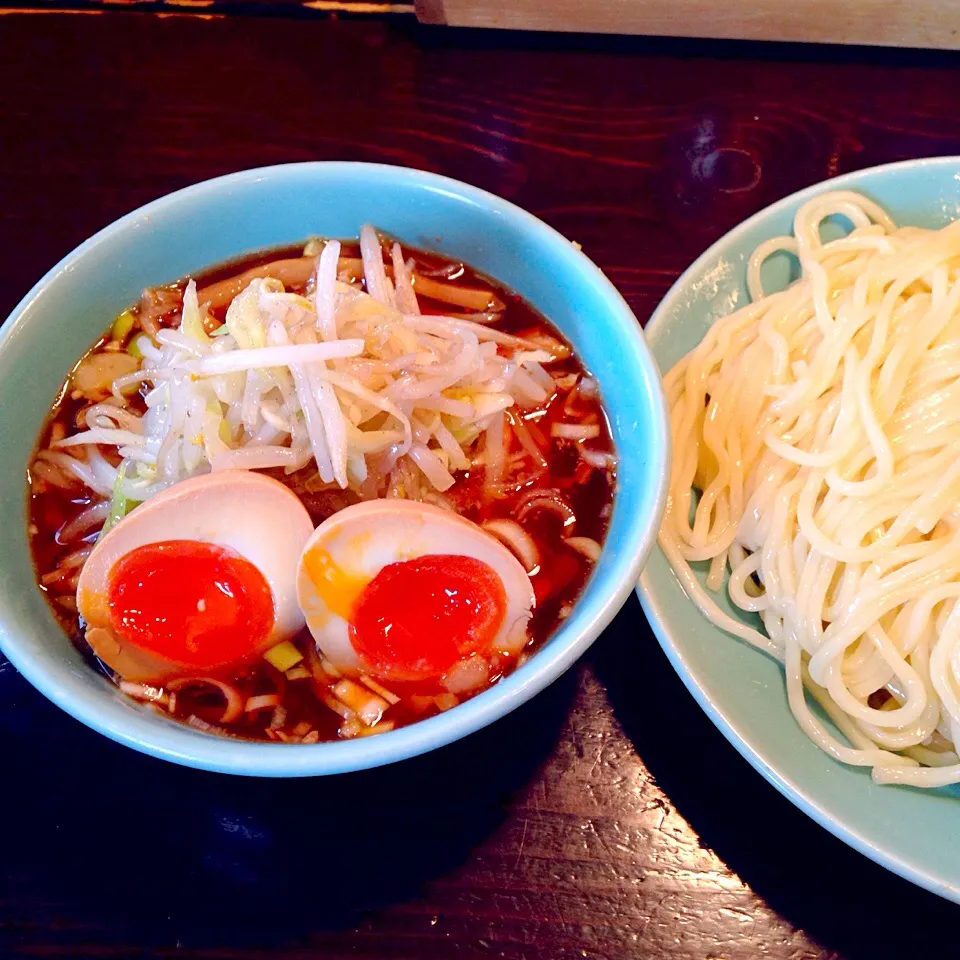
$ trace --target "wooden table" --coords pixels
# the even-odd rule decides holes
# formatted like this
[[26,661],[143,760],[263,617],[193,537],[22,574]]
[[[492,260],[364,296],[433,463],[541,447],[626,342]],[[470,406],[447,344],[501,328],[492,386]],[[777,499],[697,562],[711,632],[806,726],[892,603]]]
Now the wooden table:
[[[675,677],[633,599],[581,664],[537,699],[491,728],[427,757],[359,775],[291,782],[248,781],[180,769],[115,746],[58,712],[0,660],[0,747],[4,776],[0,854],[0,955],[6,958],[381,958],[385,960],[619,960],[623,958],[869,958],[929,955],[942,938],[953,938],[960,911],[888,874],[828,835],[761,780],[712,727]],[[791,191],[838,172],[911,156],[960,153],[960,69],[949,55],[478,34],[419,28],[404,18],[332,20],[299,14],[212,17],[123,12],[0,15],[0,316],[58,259],[92,232],[144,201],[203,178],[265,163],[328,158],[388,161],[448,173],[514,200],[578,241],[622,290],[642,321],[693,256],[742,218]]]

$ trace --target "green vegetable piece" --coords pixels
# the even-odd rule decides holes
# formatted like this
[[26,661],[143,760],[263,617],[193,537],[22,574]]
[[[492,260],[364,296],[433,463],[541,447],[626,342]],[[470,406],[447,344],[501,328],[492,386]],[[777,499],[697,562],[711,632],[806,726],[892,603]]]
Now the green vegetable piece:
[[279,671],[284,672],[303,660],[303,656],[291,641],[283,641],[266,651],[263,657]]
[[146,333],[142,333],[133,338],[127,348],[127,353],[138,359],[142,359],[143,355],[141,344],[145,337],[148,343],[150,339]]
[[114,484],[110,506],[110,510],[98,537],[98,541],[127,514],[139,502],[128,498],[122,493],[121,486],[123,476],[121,472]]
[[120,343],[124,343],[134,327],[136,319],[133,313],[128,309],[118,314],[113,323],[111,330],[111,338]]

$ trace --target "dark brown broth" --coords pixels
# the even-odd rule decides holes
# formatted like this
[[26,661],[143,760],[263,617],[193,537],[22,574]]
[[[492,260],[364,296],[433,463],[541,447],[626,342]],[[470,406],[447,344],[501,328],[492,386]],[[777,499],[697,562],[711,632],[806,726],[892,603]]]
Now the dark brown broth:
[[[614,472],[590,468],[579,456],[576,443],[550,438],[550,424],[564,419],[565,393],[559,391],[539,410],[524,415],[547,441],[547,472],[537,477],[519,475],[513,489],[493,501],[485,493],[483,468],[458,473],[456,485],[447,493],[458,513],[478,523],[498,518],[513,519],[530,489],[548,488],[558,491],[576,514],[575,534],[603,542],[609,521],[615,482]],[[278,732],[268,728],[280,718],[269,708],[221,727],[222,699],[201,688],[182,690],[177,694],[175,716],[233,735],[261,739],[285,739],[299,724],[307,724],[324,740],[336,739],[341,719],[317,696],[329,687],[326,678],[291,680],[260,659],[241,672],[220,678],[230,682],[246,697],[277,692],[287,715]],[[547,512],[533,512],[522,524],[539,549],[542,564],[532,576],[538,604],[530,624],[530,643],[523,655],[541,645],[555,630],[583,589],[592,565],[565,543],[561,520]],[[70,492],[34,479],[29,492],[30,539],[38,582],[77,549],[78,543],[63,544],[58,532],[96,498],[79,486]],[[544,334],[562,340],[556,330],[529,304],[486,277],[464,266],[453,284],[491,288],[506,303],[505,313],[495,329],[521,336]],[[316,525],[360,497],[349,491],[308,489],[303,485],[314,471],[308,468],[287,478],[281,470],[264,471],[289,485],[300,497]],[[199,288],[276,259],[301,256],[303,245],[254,253],[194,275]],[[83,624],[69,605],[71,592],[56,584],[42,588],[63,627],[85,653],[109,674],[109,670],[96,660],[83,638]],[[89,403],[64,389],[39,439],[39,450],[49,445],[52,431],[76,432],[78,415]],[[384,717],[399,727],[439,709],[427,690],[394,689],[402,698]],[[598,423],[601,434],[583,445],[610,453],[612,445],[604,412],[596,398],[577,397],[574,421]],[[436,254],[404,249],[424,271],[439,271],[452,263]],[[549,365],[554,375],[586,373],[573,354]],[[430,315],[464,310],[419,296],[422,311]],[[309,634],[306,630],[294,641],[320,675]],[[165,300],[178,299],[187,279],[161,289]],[[153,317],[161,326],[179,321],[179,307]],[[515,667],[517,658],[505,658],[500,672],[491,683]],[[359,246],[347,242],[341,255],[359,257]],[[90,351],[102,350],[108,338],[103,338]],[[510,452],[520,449],[514,437]],[[143,409],[138,397],[130,405]],[[215,312],[220,321],[226,309]],[[85,539],[92,544],[96,531]]]

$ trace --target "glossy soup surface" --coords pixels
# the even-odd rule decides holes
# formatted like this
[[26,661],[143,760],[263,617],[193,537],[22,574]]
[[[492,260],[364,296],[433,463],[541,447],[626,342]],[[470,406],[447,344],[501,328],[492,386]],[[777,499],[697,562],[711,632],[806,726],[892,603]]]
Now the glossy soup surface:
[[[539,548],[541,563],[531,575],[537,603],[529,628],[530,644],[518,657],[508,658],[491,684],[542,644],[569,612],[590,574],[591,561],[563,542],[571,533],[603,543],[612,507],[616,468],[601,455],[612,453],[610,433],[594,385],[573,353],[549,366],[558,388],[540,408],[518,412],[546,461],[546,469],[527,458],[513,430],[508,449],[515,463],[495,498],[485,488],[483,466],[456,474],[456,483],[446,494],[458,513],[477,524],[494,519],[518,519]],[[330,707],[330,690],[337,678],[326,672],[309,633],[305,631],[294,641],[305,658],[299,669],[283,673],[262,659],[248,665],[240,672],[218,678],[231,684],[245,698],[276,695],[277,706],[243,713],[238,720],[223,724],[224,702],[219,692],[209,686],[183,687],[173,696],[162,690],[151,707],[201,728],[236,736],[290,742],[329,740],[342,736],[343,716]],[[76,611],[76,584],[84,555],[96,541],[98,529],[70,538],[69,523],[98,498],[80,484],[55,485],[33,471],[29,479],[30,541],[39,584],[68,635],[88,656],[92,665],[112,674],[91,652],[84,639],[84,626]],[[419,271],[458,286],[493,289],[506,306],[496,329],[523,336],[543,334],[562,340],[555,329],[525,301],[467,267],[407,248]],[[313,463],[290,476],[280,469],[263,471],[283,482],[299,496],[315,525],[359,499],[358,494],[321,484]],[[402,725],[455,705],[461,697],[418,688],[416,684],[398,684],[391,691],[401,699],[386,710],[380,730]],[[131,310],[136,330],[177,325],[186,280],[150,291]],[[91,400],[75,394],[67,383],[39,439],[38,450],[83,428],[79,418]],[[263,252],[196,275],[200,287],[281,257],[300,257],[303,245],[288,250]],[[556,421],[599,424],[599,436],[584,442],[551,437],[551,424]],[[556,512],[536,509],[524,513],[523,506],[544,489],[557,494],[572,511],[575,521],[565,523]],[[419,295],[424,314],[450,314],[452,307]],[[117,352],[123,349],[107,333],[90,352]],[[142,397],[130,397],[130,408],[143,410]],[[344,255],[358,257],[357,246],[346,244]],[[226,308],[210,311],[221,322]],[[117,456],[103,446],[104,456]]]

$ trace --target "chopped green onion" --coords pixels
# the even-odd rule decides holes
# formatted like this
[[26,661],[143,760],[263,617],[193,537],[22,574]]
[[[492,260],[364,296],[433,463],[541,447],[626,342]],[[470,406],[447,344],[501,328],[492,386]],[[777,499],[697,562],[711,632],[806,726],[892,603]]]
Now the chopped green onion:
[[122,492],[123,473],[121,472],[114,483],[109,513],[97,539],[100,540],[109,530],[122,520],[125,516],[139,501],[128,499]]
[[459,444],[465,447],[470,445],[482,433],[482,428],[475,423],[470,423],[449,427],[450,431]]
[[143,357],[143,352],[140,344],[144,337],[149,344],[150,338],[145,332],[133,338],[127,348],[127,351],[130,355],[139,359]]
[[283,641],[266,651],[263,657],[279,671],[285,672],[295,666],[303,660],[303,656],[293,643],[289,641]]
[[111,330],[111,338],[120,343],[124,343],[131,332],[135,324],[135,315],[128,309],[118,314],[113,323]]
[[203,316],[199,308],[195,281],[191,279],[184,292],[180,328],[180,332],[203,343],[209,343],[209,338],[204,327]]
[[235,338],[240,347],[246,349],[263,348],[266,344],[265,324],[260,313],[260,294],[264,281],[259,279],[253,282],[232,300],[226,314],[225,325]]

